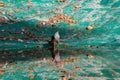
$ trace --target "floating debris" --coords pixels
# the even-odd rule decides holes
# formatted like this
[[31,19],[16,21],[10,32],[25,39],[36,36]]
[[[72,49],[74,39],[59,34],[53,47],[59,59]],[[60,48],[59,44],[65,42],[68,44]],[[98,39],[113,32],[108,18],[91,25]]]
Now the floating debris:
[[87,30],[92,30],[94,28],[94,24],[92,24],[85,29]]
[[49,4],[46,4],[46,6],[49,6]]
[[61,21],[66,19],[70,19],[72,17],[65,14],[56,14],[54,17],[54,19],[58,20],[62,20]]
[[5,7],[7,5],[2,1],[0,1],[0,7]]
[[0,13],[2,14],[6,14],[6,12],[5,11],[1,11]]
[[44,25],[51,25],[49,24],[54,25],[58,22],[65,22],[72,26],[73,25],[75,24],[75,20],[74,20],[70,18],[72,17],[65,14],[61,14],[59,13],[54,16],[48,19],[50,20],[46,21],[42,20],[44,21],[38,21],[40,22],[36,25],[39,27],[43,26]]
[[0,75],[3,75],[4,74],[6,70],[0,70]]
[[41,27],[49,24],[48,21],[38,21],[40,22],[36,25],[39,27]]
[[28,0],[28,4],[31,4],[31,0]]
[[8,18],[4,16],[0,16],[0,22],[7,23],[8,19]]
[[66,22],[70,24],[68,25],[72,25],[75,24],[75,20],[73,20],[70,18],[72,17],[65,14],[56,14],[53,18],[53,20],[56,20],[58,22]]
[[3,29],[0,31],[4,32],[6,30]]
[[68,58],[69,63],[70,62],[74,62],[77,61],[77,58],[72,57]]
[[3,40],[7,40],[7,38],[5,37],[3,37]]
[[66,71],[62,70],[61,73],[67,75],[69,73]]
[[68,79],[64,76],[61,76],[61,80],[66,80]]
[[30,79],[34,79],[35,76],[34,75],[30,75],[29,77]]
[[37,62],[36,66],[39,67],[42,65],[38,63]]
[[87,58],[96,58],[89,52],[88,51],[86,55],[89,57]]
[[[93,49],[99,48],[99,46],[89,45],[86,46]],[[87,37],[90,38],[90,36]]]
[[58,0],[58,2],[66,2],[66,0]]
[[17,9],[15,10],[13,11],[17,13],[20,11]]
[[89,56],[88,54],[88,58],[94,58],[94,56],[90,54]]
[[115,10],[117,9],[112,7],[112,8],[110,9]]
[[77,70],[81,70],[81,67],[78,66],[74,66],[74,69]]
[[24,50],[19,50],[18,53],[22,53],[23,51]]
[[73,73],[69,75],[76,77],[77,75],[77,73]]
[[22,39],[18,39],[18,41],[23,42],[23,40]]
[[28,6],[27,4],[28,8],[31,8],[32,7],[31,0],[28,0]]
[[56,13],[63,13],[63,9],[60,8],[56,8]]
[[113,20],[109,20],[108,22],[113,22]]
[[78,4],[75,4],[73,10],[77,10],[78,9],[82,7]]
[[40,11],[37,11],[36,14],[39,15],[40,13]]
[[68,22],[70,26],[74,25],[76,23],[75,20],[69,20]]

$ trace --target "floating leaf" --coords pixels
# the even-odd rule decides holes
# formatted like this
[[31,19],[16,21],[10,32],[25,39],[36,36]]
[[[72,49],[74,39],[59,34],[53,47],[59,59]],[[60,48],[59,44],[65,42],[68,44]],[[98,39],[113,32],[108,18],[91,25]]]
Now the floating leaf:
[[67,0],[58,0],[58,2],[65,2]]
[[0,70],[0,75],[3,75],[5,72],[5,70]]
[[74,73],[70,75],[76,77],[77,75],[77,73]]
[[30,79],[34,79],[34,75],[30,75],[29,77]]
[[94,28],[94,24],[92,24],[85,29],[89,30],[92,30]]
[[42,65],[38,63],[37,62],[36,66],[39,67]]
[[94,56],[90,54],[89,56],[88,54],[88,58],[94,58]]
[[18,13],[20,11],[17,9],[13,11],[17,12],[15,13]]
[[68,79],[64,76],[61,76],[61,80],[66,80]]
[[75,4],[73,10],[77,10],[78,9],[82,7],[78,4]]
[[39,15],[40,13],[40,11],[37,11],[36,14]]

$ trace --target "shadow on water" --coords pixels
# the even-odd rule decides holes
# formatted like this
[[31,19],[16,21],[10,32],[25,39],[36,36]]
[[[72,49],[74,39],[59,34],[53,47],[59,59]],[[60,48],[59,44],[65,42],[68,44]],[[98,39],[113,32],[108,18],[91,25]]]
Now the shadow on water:
[[[106,48],[106,50],[96,49],[85,48],[73,49],[75,48],[71,49],[72,48],[68,49],[70,48],[66,49],[68,48],[64,49],[54,48],[55,47],[47,48],[43,49],[39,48],[39,45],[38,48],[30,49],[24,49],[14,50],[16,49],[12,50],[8,49],[10,50],[1,50],[0,53],[0,57],[1,55],[0,61],[6,61],[10,62],[19,61],[23,61],[36,60],[38,58],[42,58],[40,59],[46,58],[50,58],[55,59],[55,56],[59,56],[64,58],[65,57],[76,57],[80,55],[90,56],[89,55],[89,54],[92,55],[96,56],[100,56],[102,57],[106,55],[109,56],[111,55],[112,57],[113,53],[117,53],[119,53],[114,50],[110,50]],[[118,55],[120,54],[116,54]]]
[[7,51],[3,50],[5,51],[0,51],[0,57],[1,55],[0,61],[9,61],[7,62],[12,61],[22,61],[33,60],[37,58],[53,58],[54,59],[56,54],[59,52],[61,57],[73,55],[74,57],[75,54],[71,52],[76,52],[76,53],[80,51],[80,50],[75,51],[73,50],[66,50],[52,49],[24,49],[26,50],[23,49],[21,50],[5,50]]

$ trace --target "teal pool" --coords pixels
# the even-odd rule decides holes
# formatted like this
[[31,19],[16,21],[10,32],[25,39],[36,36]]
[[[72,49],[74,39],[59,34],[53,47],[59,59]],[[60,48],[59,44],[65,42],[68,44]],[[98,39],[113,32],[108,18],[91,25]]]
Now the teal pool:
[[43,80],[60,80],[63,78],[64,78],[63,80],[119,80],[120,78],[120,71],[119,67],[120,65],[119,61],[120,61],[119,55],[120,57],[119,50],[120,49],[112,50],[108,48],[97,49],[93,49],[85,48],[87,49],[81,48],[77,49],[65,49],[59,50],[59,54],[58,56],[56,52],[55,55],[55,56],[59,57],[60,62],[56,62],[53,56],[53,53],[48,49],[33,49],[15,50],[11,50],[1,51],[0,54],[1,58],[0,60],[1,64],[0,67],[1,67],[0,71],[0,76],[1,80],[11,80],[15,79],[20,80]]
[[[0,80],[120,80],[120,62],[119,64],[120,58],[120,0],[0,0]],[[51,45],[51,39],[56,31],[59,31],[60,36],[60,40],[59,44]]]

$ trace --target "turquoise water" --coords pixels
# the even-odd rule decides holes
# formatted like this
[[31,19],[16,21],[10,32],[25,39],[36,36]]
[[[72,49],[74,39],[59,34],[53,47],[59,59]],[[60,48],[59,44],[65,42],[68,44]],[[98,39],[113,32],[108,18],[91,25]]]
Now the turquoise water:
[[[28,0],[0,0],[0,76],[0,80],[31,80],[29,79],[36,80],[66,80],[70,79],[71,80],[90,80],[94,79],[99,80],[120,80],[120,68],[119,70],[120,62],[119,64],[120,58],[120,4],[120,0],[66,0],[66,2],[59,2],[56,0],[31,0],[31,4],[28,4]],[[64,14],[71,17],[70,20],[74,20],[74,24],[70,26],[69,22],[65,22],[65,20],[59,21],[54,24],[51,23],[46,25],[38,26],[39,21],[49,21],[49,19],[54,17],[57,14]],[[51,50],[52,47],[49,43],[53,34],[58,30],[60,34],[61,38],[59,44],[54,46],[57,51]],[[60,62],[55,63],[55,55],[58,55],[58,51],[60,58]],[[88,30],[88,27],[93,24],[94,26],[92,29]],[[79,4],[79,8],[75,8],[75,4]],[[4,18],[6,21],[1,20]],[[1,6],[3,4],[6,6]]]
[[[1,68],[1,70],[5,70],[5,73],[2,75],[0,75],[1,79],[6,80],[14,80],[12,79],[24,80],[22,79],[28,80],[32,79],[37,80],[61,80],[62,75],[63,76],[68,80],[68,79],[77,80],[81,79],[86,80],[96,79],[99,80],[99,79],[106,80],[119,80],[120,71],[119,66],[120,66],[119,61],[120,61],[119,56],[119,51],[115,50],[111,50],[106,48],[101,49],[103,50],[97,49],[91,49],[85,48],[87,49],[81,48],[77,49],[73,49],[75,50],[69,49],[59,50],[59,54],[61,62],[59,62],[57,63],[53,61],[53,57],[52,52],[48,49],[49,50],[43,49],[33,49],[15,50],[1,51],[1,55],[0,53],[1,59],[1,66],[3,63],[3,66],[6,62],[6,60],[8,64],[7,64],[6,68]],[[89,54],[95,57],[93,58],[89,58],[87,55]],[[32,77],[33,75],[33,79]]]

